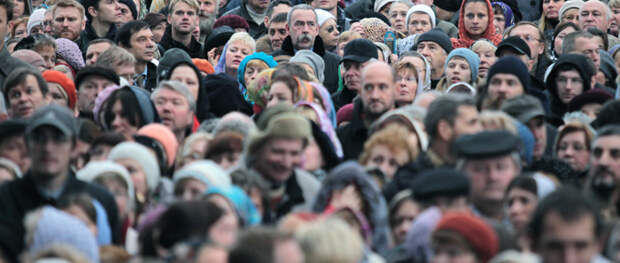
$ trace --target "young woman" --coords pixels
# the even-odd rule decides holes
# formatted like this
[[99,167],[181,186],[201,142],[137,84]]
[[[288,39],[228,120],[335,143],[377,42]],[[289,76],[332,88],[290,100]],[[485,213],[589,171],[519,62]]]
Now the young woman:
[[463,48],[457,48],[450,52],[446,60],[445,69],[445,77],[437,84],[437,90],[442,91],[446,91],[450,85],[460,82],[464,82],[474,86],[478,80],[478,69],[480,62],[478,55],[469,49]]
[[504,198],[508,212],[509,219],[515,231],[517,238],[517,242],[520,250],[525,251],[529,251],[530,247],[527,237],[527,226],[538,202],[538,188],[536,180],[532,177],[526,176],[518,176],[512,180],[507,189]]
[[114,91],[103,104],[102,109],[104,116],[103,123],[104,129],[113,131],[121,134],[129,140],[133,140],[133,137],[142,126],[154,122],[158,119],[155,109],[146,91],[138,88],[127,86]]
[[558,159],[563,160],[570,164],[571,168],[578,172],[585,172],[589,168],[590,154],[590,146],[594,136],[594,130],[590,125],[575,121],[573,121],[566,124],[559,129],[554,146],[554,152]]
[[467,0],[462,3],[459,16],[458,39],[453,38],[452,43],[454,48],[469,48],[477,40],[483,38],[490,40],[493,44],[498,45],[502,41],[502,36],[496,32],[494,25],[494,18],[493,9],[489,0]]
[[[538,27],[543,33],[546,39],[550,39],[554,32],[554,30],[558,24],[560,19],[559,14],[560,9],[566,0],[543,0],[541,4],[542,14],[538,22]],[[551,44],[550,42],[546,44]]]

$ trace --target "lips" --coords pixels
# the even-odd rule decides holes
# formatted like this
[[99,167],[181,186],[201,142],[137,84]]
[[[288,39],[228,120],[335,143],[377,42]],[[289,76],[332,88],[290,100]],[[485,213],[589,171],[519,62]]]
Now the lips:
[[26,116],[32,113],[33,112],[33,108],[29,106],[22,106],[18,108],[18,112],[21,114],[19,115]]
[[241,61],[236,59],[234,60],[232,60],[232,64],[237,65],[239,65]]
[[459,77],[453,77],[450,79],[452,83],[460,82],[461,80],[461,78]]

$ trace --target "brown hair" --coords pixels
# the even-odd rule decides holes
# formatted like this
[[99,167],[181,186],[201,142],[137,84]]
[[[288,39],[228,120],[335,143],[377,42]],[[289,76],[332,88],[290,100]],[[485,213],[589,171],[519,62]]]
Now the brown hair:
[[406,151],[409,161],[416,159],[419,153],[417,148],[410,147],[408,142],[406,138],[409,136],[408,130],[404,127],[400,125],[396,125],[392,124],[374,134],[368,139],[364,145],[364,150],[360,156],[359,162],[363,165],[367,163],[370,157],[370,154],[373,148],[378,145],[383,145],[387,147],[391,152],[395,152],[398,150],[402,150]]
[[57,8],[60,7],[66,8],[67,7],[73,7],[78,9],[80,13],[79,19],[83,19],[85,15],[85,10],[83,6],[80,2],[73,0],[58,0],[56,2],[52,8],[51,13],[52,11],[52,16],[54,16]]

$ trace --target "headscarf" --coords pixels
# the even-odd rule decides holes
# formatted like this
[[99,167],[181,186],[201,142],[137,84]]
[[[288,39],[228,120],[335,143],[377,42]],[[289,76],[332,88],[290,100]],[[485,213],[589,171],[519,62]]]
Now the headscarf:
[[226,54],[228,47],[229,43],[227,42],[224,47],[221,54],[219,59],[215,67],[215,74],[222,73],[226,73]]
[[314,82],[310,82],[311,85],[314,90],[317,90],[322,99],[323,105],[322,104],[324,110],[327,114],[332,123],[332,127],[337,127],[336,121],[337,121],[336,115],[336,111],[334,107],[334,104],[332,100],[331,95],[329,92],[322,84]]
[[425,72],[426,74],[423,79],[418,76],[418,88],[416,92],[416,96],[417,96],[426,91],[428,91],[432,89],[431,84],[431,66],[426,57],[422,55],[416,51],[410,51],[415,54],[415,56],[422,59],[425,65]]
[[[461,5],[459,17],[458,31],[458,39],[452,38],[452,42],[453,48],[468,48],[478,39],[472,39],[468,32],[466,31],[464,23],[464,11],[465,13],[464,6],[470,1],[464,0]],[[485,0],[487,5],[488,15],[488,21],[486,31],[482,34],[481,38],[485,38],[491,41],[496,46],[501,42],[502,36],[497,33],[493,25],[494,21],[494,14],[492,6],[489,0]]]
[[277,66],[277,62],[275,61],[273,57],[263,52],[256,52],[256,53],[246,56],[242,61],[239,66],[237,73],[237,80],[239,83],[239,88],[241,93],[247,102],[251,102],[248,96],[248,91],[247,87],[250,83],[245,83],[244,76],[247,65],[251,60],[259,59],[267,64],[269,68],[273,68]]
[[298,107],[302,106],[306,106],[312,109],[316,114],[318,118],[317,123],[321,129],[329,138],[333,146],[337,156],[341,158],[343,157],[343,153],[342,146],[338,138],[333,125],[330,119],[327,115],[325,111],[318,105],[314,103],[305,101],[300,101],[294,106]]
[[515,20],[512,9],[506,4],[502,2],[492,2],[492,6],[499,6],[502,10],[504,15],[505,21],[505,27],[506,29],[514,25],[515,24]]
[[235,209],[244,226],[252,226],[260,224],[261,220],[261,216],[250,198],[242,189],[234,185],[229,186],[231,187],[211,187],[206,191],[205,196],[215,195],[219,195],[225,197],[231,204]]
[[383,43],[385,34],[390,30],[390,27],[384,22],[380,19],[372,17],[370,18],[365,18],[359,21],[366,35],[366,39],[367,39],[373,42],[378,42]]
[[276,69],[272,68],[263,71],[257,75],[256,79],[247,87],[248,91],[247,90],[249,100],[253,102],[256,107],[264,108],[266,106],[268,99],[268,94],[272,83],[271,82],[272,76]]

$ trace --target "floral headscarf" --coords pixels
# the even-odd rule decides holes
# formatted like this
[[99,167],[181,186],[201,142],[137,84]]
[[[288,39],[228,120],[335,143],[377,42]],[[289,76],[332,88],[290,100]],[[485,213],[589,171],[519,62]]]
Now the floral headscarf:
[[360,21],[360,23],[365,33],[367,39],[371,40],[370,41],[383,43],[385,34],[391,29],[386,23],[379,19],[374,17],[372,18],[365,18]]
[[514,25],[515,24],[515,20],[512,9],[506,4],[502,2],[492,2],[492,6],[499,6],[502,10],[504,15],[505,21],[505,27],[506,29]]

